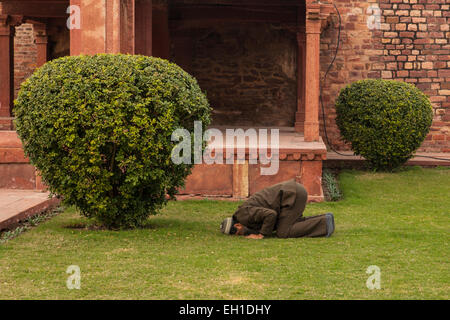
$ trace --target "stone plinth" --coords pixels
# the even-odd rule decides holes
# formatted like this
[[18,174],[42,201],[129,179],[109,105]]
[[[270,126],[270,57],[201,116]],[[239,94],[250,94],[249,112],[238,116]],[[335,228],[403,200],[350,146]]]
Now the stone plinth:
[[[208,197],[241,199],[253,194],[264,188],[280,182],[294,178],[304,185],[309,195],[309,201],[324,201],[321,183],[322,171],[322,163],[326,158],[327,150],[323,141],[306,142],[302,134],[294,132],[294,128],[281,128],[279,134],[279,146],[278,151],[271,151],[270,146],[270,135],[268,135],[268,157],[279,157],[279,171],[272,175],[263,175],[260,167],[267,167],[271,164],[262,164],[260,158],[258,144],[251,144],[249,140],[244,144],[236,142],[232,147],[225,139],[225,130],[222,127],[223,137],[222,152],[213,149],[213,157],[217,161],[213,164],[200,164],[195,166],[191,175],[187,178],[185,188],[179,192],[185,199],[187,195],[194,197]],[[237,156],[238,150],[242,150],[245,157],[239,161]],[[219,158],[223,158],[222,164],[217,163]],[[234,149],[234,155],[231,154]],[[212,145],[219,146],[213,143]]]

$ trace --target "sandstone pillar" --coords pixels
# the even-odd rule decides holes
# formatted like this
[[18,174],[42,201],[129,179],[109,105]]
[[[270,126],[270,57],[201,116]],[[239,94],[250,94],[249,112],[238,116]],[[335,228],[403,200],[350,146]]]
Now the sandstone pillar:
[[249,189],[248,170],[249,164],[248,160],[236,160],[233,166],[233,198],[239,199],[243,199],[249,197]]
[[152,56],[152,50],[153,46],[152,41],[153,27],[152,0],[135,0],[135,35],[136,39],[135,44],[135,53],[148,56]]
[[306,42],[305,29],[304,27],[299,30],[297,34],[297,91],[297,110],[295,118],[295,132],[304,132],[305,112],[305,83],[306,51]]
[[12,121],[12,111],[14,96],[14,67],[13,63],[14,59],[14,27],[9,22],[9,16],[5,15],[0,15],[0,130],[10,130]]
[[48,59],[48,42],[47,29],[45,24],[33,24],[35,42],[37,50],[37,56],[36,60],[37,64],[37,67],[39,67],[46,63]]
[[70,55],[80,55],[82,50],[81,37],[81,0],[70,0],[70,6],[67,12],[69,15],[67,22],[67,26],[70,30]]
[[305,112],[304,135],[305,141],[319,141],[319,117],[320,71],[320,34],[321,30],[320,9],[320,4],[314,3],[308,3],[306,9],[306,69],[305,80],[306,84],[305,93]]
[[299,182],[303,184],[308,193],[308,201],[313,202],[318,202],[323,201],[322,178],[322,159],[317,160],[316,159],[303,161],[301,163],[300,177]]
[[71,0],[73,16],[68,19],[80,19],[80,26],[73,25],[71,31],[71,55],[105,53],[124,53],[135,54],[135,0],[106,0],[102,1],[94,0]]

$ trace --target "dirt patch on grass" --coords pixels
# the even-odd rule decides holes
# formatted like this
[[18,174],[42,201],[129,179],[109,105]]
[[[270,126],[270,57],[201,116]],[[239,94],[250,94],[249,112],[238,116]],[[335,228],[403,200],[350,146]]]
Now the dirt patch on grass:
[[68,229],[85,230],[92,231],[107,230],[111,230],[104,226],[97,224],[91,224],[87,222],[74,222],[76,223],[72,223],[64,225],[61,227]]
[[147,223],[143,226],[135,228],[121,229],[108,228],[105,226],[99,223],[92,221],[78,221],[80,222],[75,222],[63,225],[62,227],[68,229],[72,229],[90,231],[125,231],[129,230],[150,229],[157,229],[157,227],[156,226],[149,223]]

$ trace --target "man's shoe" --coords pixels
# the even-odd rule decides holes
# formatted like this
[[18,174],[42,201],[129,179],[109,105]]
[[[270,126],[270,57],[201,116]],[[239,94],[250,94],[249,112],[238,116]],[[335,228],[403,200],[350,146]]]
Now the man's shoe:
[[327,232],[326,237],[330,237],[333,233],[335,229],[334,216],[332,213],[327,213],[325,216],[326,220]]

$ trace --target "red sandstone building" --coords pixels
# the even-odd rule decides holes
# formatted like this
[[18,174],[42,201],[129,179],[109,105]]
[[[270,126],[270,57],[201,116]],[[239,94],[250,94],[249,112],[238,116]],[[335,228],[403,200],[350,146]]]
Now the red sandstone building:
[[[348,149],[341,140],[335,122],[334,102],[341,88],[356,80],[370,78],[394,79],[413,83],[427,94],[433,103],[435,116],[432,128],[420,151],[450,152],[450,84],[449,5],[447,0],[333,0],[323,1],[301,0],[48,0],[0,1],[0,188],[38,189],[42,187],[34,169],[23,156],[21,144],[13,130],[13,100],[22,81],[46,61],[69,54],[122,53],[151,55],[172,60],[196,77],[213,107],[213,126],[232,128],[280,128],[280,170],[276,176],[260,176],[258,164],[245,163],[230,165],[198,165],[188,180],[184,193],[229,197],[245,197],[268,185],[295,177],[306,186],[312,201],[323,200],[321,184],[322,163],[327,151],[321,136],[325,122],[331,143],[335,148]],[[320,83],[335,53],[339,21],[333,2],[337,7],[341,16],[340,48],[326,82]],[[326,117],[322,119],[319,102],[321,84]],[[67,27],[68,18],[72,23],[73,30]]]

